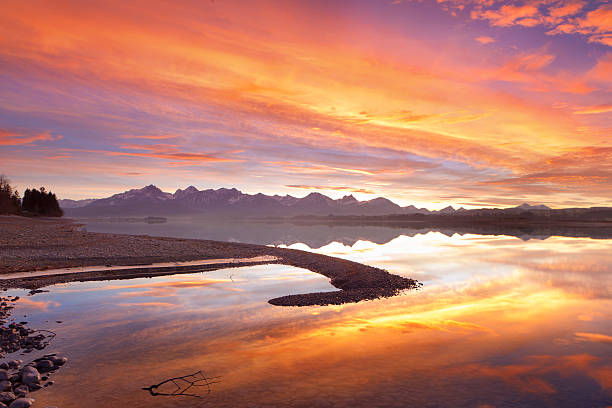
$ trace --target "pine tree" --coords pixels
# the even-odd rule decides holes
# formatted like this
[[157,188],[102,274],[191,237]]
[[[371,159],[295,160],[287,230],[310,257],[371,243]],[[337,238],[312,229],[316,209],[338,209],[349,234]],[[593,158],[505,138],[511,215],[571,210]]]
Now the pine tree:
[[19,214],[21,211],[21,200],[17,191],[10,185],[10,181],[4,176],[0,174],[0,214]]

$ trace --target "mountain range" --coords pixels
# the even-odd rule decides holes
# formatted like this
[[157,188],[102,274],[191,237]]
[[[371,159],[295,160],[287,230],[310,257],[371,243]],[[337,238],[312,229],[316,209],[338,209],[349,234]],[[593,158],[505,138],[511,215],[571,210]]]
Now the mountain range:
[[[179,189],[174,193],[164,192],[153,184],[139,189],[134,189],[100,199],[72,200],[59,200],[60,205],[69,216],[118,216],[199,215],[256,216],[332,215],[366,215],[370,216],[394,214],[451,214],[468,210],[461,208],[457,210],[450,206],[438,211],[431,211],[424,208],[418,208],[412,205],[403,207],[383,197],[361,202],[351,195],[347,195],[339,199],[333,199],[315,191],[302,198],[285,195],[246,194],[234,188],[229,189],[225,188],[200,190],[192,186],[185,189]],[[532,206],[526,203],[516,208],[517,211],[543,210],[550,208],[544,206]]]

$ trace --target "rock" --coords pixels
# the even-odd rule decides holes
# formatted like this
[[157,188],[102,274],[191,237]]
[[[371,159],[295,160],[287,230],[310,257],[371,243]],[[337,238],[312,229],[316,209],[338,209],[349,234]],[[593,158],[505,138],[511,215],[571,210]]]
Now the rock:
[[19,367],[21,365],[22,361],[20,360],[13,360],[8,362],[9,367]]
[[0,408],[7,408],[7,404],[6,406],[5,404],[0,402]]
[[11,403],[12,401],[16,399],[16,397],[14,393],[12,392],[0,392],[0,402],[7,404]]
[[40,379],[40,374],[37,369],[31,366],[25,366],[21,371],[21,380],[23,384],[28,385],[40,382],[41,378]]
[[11,382],[7,380],[4,380],[0,381],[0,392],[6,391],[10,391],[12,386]]
[[28,387],[25,385],[20,385],[14,389],[14,393],[18,396],[16,397],[24,397],[29,391]]
[[36,364],[36,368],[41,372],[47,372],[53,369],[54,365],[55,364],[51,361],[46,359],[40,361]]
[[30,384],[28,388],[29,388],[29,391],[36,391],[42,388],[43,387],[39,384],[35,383],[34,384]]
[[5,380],[7,380],[11,377],[6,369],[0,369],[0,381]]
[[67,362],[67,358],[65,357],[52,357],[50,358],[54,365],[61,366],[62,366]]
[[9,367],[8,363],[4,362],[3,362],[1,363],[0,364],[0,369],[7,370]]
[[11,403],[8,408],[29,408],[33,404],[35,400],[31,398],[18,398]]
[[14,392],[16,396],[16,398],[21,398],[26,396],[29,391],[29,390],[27,387],[27,386],[22,385],[14,389]]

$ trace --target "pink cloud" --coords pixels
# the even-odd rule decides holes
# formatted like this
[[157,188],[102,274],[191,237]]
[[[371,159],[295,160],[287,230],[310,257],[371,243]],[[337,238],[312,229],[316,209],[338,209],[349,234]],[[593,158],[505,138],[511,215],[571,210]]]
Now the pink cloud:
[[523,5],[519,6],[509,5],[505,5],[497,10],[490,10],[476,9],[472,11],[471,16],[475,19],[484,19],[489,20],[491,25],[498,26],[511,26],[518,20],[525,17],[530,17],[536,15],[538,12],[538,7],[531,5]]
[[26,145],[35,144],[36,142],[49,141],[53,141],[61,139],[63,137],[61,135],[53,136],[48,132],[37,134],[31,136],[8,131],[0,129],[0,145],[9,146]]
[[495,42],[495,41],[492,37],[486,36],[478,36],[480,37],[476,37],[475,40],[482,44],[487,44]]
[[552,7],[549,11],[549,15],[555,17],[565,17],[569,16],[574,15],[581,11],[586,4],[586,2],[582,1],[568,1],[563,3],[557,7]]
[[608,104],[602,104],[604,105],[599,105],[587,106],[581,107],[574,111],[575,114],[595,114],[612,112],[612,105]]

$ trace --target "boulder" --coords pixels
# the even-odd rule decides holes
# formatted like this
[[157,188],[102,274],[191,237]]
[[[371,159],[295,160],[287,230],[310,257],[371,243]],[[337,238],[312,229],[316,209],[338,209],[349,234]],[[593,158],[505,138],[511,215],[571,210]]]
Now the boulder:
[[11,403],[8,408],[29,408],[33,404],[35,400],[31,398],[18,398]]
[[36,368],[32,366],[25,366],[21,371],[21,382],[26,385],[34,384],[35,383],[39,383],[41,380],[40,374]]

